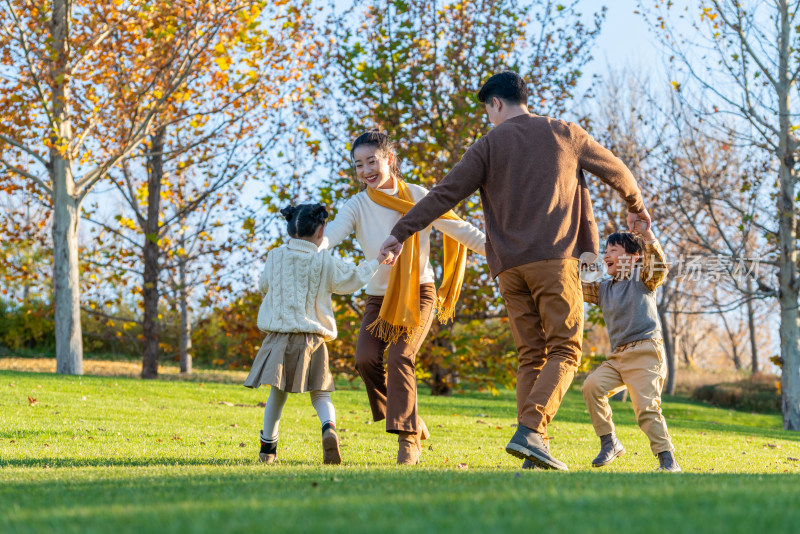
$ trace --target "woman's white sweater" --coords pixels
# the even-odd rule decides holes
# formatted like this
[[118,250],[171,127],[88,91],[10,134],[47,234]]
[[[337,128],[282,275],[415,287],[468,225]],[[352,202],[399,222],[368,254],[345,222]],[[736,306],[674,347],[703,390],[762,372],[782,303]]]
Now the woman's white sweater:
[[338,335],[332,307],[331,295],[352,293],[364,286],[374,275],[378,267],[377,258],[356,265],[331,255],[310,242],[299,239],[290,239],[287,244],[269,251],[265,265],[259,279],[258,288],[264,297],[258,313],[257,325],[260,330],[268,332],[299,333],[313,333],[322,335],[327,340],[335,339]]
[[[325,239],[321,247],[332,249],[339,244],[354,231],[358,242],[366,258],[370,260],[377,258],[383,243],[402,214],[392,209],[379,205],[369,198],[365,190],[348,199],[338,210],[335,219],[325,227]],[[438,219],[429,227],[419,232],[420,264],[420,283],[434,283],[434,271],[429,261],[430,243],[430,233],[432,227],[455,239],[475,252],[485,256],[485,234],[466,221]],[[376,274],[367,285],[366,291],[367,295],[384,296],[387,289],[391,265],[380,265]],[[415,203],[429,193],[426,188],[413,184],[407,184]],[[397,188],[381,191],[397,197]]]

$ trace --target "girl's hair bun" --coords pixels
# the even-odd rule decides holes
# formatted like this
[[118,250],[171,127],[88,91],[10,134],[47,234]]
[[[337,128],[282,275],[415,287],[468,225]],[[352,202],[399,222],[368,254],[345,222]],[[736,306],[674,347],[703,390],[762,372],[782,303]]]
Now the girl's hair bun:
[[288,221],[286,222],[291,221],[292,218],[298,210],[299,209],[293,206],[288,206],[286,207],[281,209],[280,212],[285,218]]
[[321,204],[317,204],[317,205],[313,207],[311,214],[314,219],[320,224],[324,224],[327,219],[329,214],[325,206]]
[[281,212],[287,220],[287,230],[290,236],[294,238],[309,237],[314,235],[318,230],[320,226],[324,226],[329,215],[327,210],[324,205],[318,203],[301,204],[295,207],[291,206],[282,209]]

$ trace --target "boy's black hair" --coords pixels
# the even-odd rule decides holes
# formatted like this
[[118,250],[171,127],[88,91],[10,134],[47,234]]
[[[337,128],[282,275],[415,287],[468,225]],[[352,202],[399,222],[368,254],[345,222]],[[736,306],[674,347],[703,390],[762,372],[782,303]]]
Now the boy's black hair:
[[610,235],[607,239],[607,246],[616,245],[622,246],[627,254],[642,254],[643,247],[640,239],[637,235],[630,232],[617,232]]
[[512,71],[504,71],[490,77],[482,86],[478,94],[478,100],[482,103],[491,103],[494,96],[513,104],[527,104],[528,98],[528,89],[524,79],[516,73]]
[[297,206],[287,206],[279,211],[285,218],[287,222],[287,231],[292,238],[296,238],[311,237],[318,231],[319,227],[324,225],[328,217],[328,213],[326,209],[322,204],[317,203],[301,204]]

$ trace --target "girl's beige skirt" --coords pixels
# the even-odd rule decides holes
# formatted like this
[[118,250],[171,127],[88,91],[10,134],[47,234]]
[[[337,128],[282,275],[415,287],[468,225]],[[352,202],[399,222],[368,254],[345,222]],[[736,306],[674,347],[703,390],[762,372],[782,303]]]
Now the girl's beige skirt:
[[266,337],[254,360],[251,370],[244,385],[251,388],[257,388],[262,385],[270,385],[287,392],[298,393],[313,391],[331,391],[335,390],[332,374],[330,373],[328,352],[322,335],[307,333],[284,333],[270,332]]

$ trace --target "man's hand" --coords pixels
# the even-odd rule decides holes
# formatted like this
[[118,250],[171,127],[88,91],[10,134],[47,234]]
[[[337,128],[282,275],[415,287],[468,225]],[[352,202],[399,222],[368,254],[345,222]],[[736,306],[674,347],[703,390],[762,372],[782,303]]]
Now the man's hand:
[[[630,232],[635,233],[646,233],[644,232],[651,229],[652,221],[650,215],[645,208],[642,212],[638,213],[628,212],[627,221],[629,228]],[[636,221],[642,221],[646,223],[646,228],[643,230],[639,224],[637,228]]]
[[402,252],[403,246],[395,237],[390,235],[384,242],[381,247],[380,254],[388,256],[384,263],[391,265],[394,265]]

